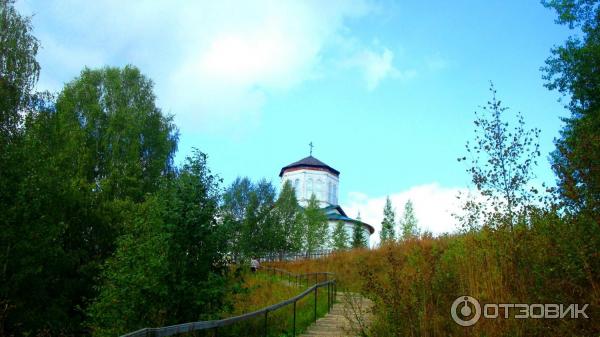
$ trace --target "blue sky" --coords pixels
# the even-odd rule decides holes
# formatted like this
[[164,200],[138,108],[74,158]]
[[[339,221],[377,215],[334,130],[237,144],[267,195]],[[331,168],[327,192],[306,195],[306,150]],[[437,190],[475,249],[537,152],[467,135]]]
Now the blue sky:
[[352,216],[360,210],[363,218],[378,227],[385,195],[390,195],[399,213],[408,197],[413,200],[421,226],[437,233],[454,229],[450,214],[456,207],[454,195],[469,188],[469,177],[456,158],[464,153],[464,144],[472,135],[473,112],[489,99],[489,81],[494,81],[500,99],[514,111],[522,111],[529,127],[541,128],[540,142],[543,157],[536,171],[540,181],[555,181],[546,158],[561,125],[559,118],[567,114],[556,94],[544,88],[540,70],[553,45],[561,44],[571,32],[554,23],[555,14],[535,1],[255,1],[181,2],[164,1],[89,1],[21,0],[16,3],[22,13],[33,15],[34,32],[43,46],[38,58],[42,67],[39,88],[57,91],[85,67],[136,65],[154,81],[159,107],[174,115],[181,132],[178,161],[196,147],[208,154],[211,168],[229,184],[238,174],[256,179],[264,177],[278,184],[278,169],[307,155],[309,141],[315,144],[314,155],[340,171],[340,202]]

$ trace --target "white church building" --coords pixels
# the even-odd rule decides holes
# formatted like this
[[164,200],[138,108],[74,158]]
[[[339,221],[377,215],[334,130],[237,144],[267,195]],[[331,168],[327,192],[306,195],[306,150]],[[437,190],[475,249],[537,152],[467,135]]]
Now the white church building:
[[313,193],[326,214],[328,219],[330,237],[337,223],[342,222],[345,226],[349,238],[352,238],[353,227],[356,223],[360,224],[365,233],[365,238],[369,238],[374,232],[374,228],[370,225],[359,220],[353,219],[347,216],[343,209],[339,206],[338,201],[339,171],[324,163],[311,155],[307,157],[283,167],[280,171],[281,187],[288,180],[295,189],[299,205],[305,207]]

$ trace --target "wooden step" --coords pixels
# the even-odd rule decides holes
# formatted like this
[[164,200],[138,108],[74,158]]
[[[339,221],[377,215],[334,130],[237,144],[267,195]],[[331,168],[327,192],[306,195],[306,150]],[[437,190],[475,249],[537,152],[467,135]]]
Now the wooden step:
[[359,294],[351,293],[338,292],[336,298],[338,302],[334,304],[330,312],[312,324],[300,337],[326,337],[359,336],[358,331],[352,331],[352,328],[357,326],[357,318],[353,312],[352,307],[360,309],[360,321],[364,324],[368,325],[372,318],[370,312],[373,302],[363,297]]

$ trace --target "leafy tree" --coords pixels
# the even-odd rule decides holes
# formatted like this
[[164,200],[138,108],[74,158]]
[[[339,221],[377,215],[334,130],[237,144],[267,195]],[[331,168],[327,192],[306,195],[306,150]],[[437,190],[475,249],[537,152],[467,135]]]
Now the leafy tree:
[[358,221],[354,222],[352,235],[352,239],[351,246],[354,248],[360,248],[367,247],[368,245],[367,239],[365,235],[361,220],[360,213],[358,213],[356,220]]
[[[467,141],[466,148],[470,162],[467,172],[471,175],[472,181],[486,201],[484,208],[474,202],[465,204],[467,213],[480,212],[488,224],[495,223],[498,227],[507,226],[511,231],[519,216],[524,214],[529,206],[536,190],[527,186],[533,176],[532,167],[537,164],[537,158],[540,154],[538,141],[539,129],[526,129],[524,119],[521,113],[517,113],[516,125],[512,127],[503,119],[508,108],[501,105],[501,101],[496,99],[496,91],[492,83],[489,90],[493,96],[486,106],[481,107],[482,113],[475,112],[475,138],[474,145]],[[457,159],[461,161],[466,160],[467,156]]]
[[[554,9],[558,13],[557,23],[566,25],[577,32],[575,36],[570,36],[563,45],[552,48],[552,55],[546,61],[543,78],[547,81],[545,85],[549,90],[556,90],[567,97],[570,116],[563,119],[564,124],[559,138],[555,140],[555,149],[551,154],[550,160],[557,177],[558,192],[568,228],[561,236],[553,232],[553,237],[561,238],[562,244],[571,247],[565,255],[563,270],[569,270],[560,275],[572,275],[572,270],[586,270],[587,278],[579,277],[579,281],[571,280],[571,284],[582,284],[584,289],[588,289],[597,283],[600,260],[597,255],[600,250],[600,78],[598,71],[600,64],[600,5],[599,1],[568,0],[558,1],[541,1],[546,7]],[[559,271],[560,268],[547,268]]]
[[[155,106],[150,81],[146,79],[134,67],[124,69],[84,70],[83,76],[70,83],[61,93],[56,104],[33,99],[35,113],[27,115],[19,142],[18,161],[10,163],[11,171],[15,173],[11,178],[10,198],[5,198],[5,190],[0,191],[2,208],[8,210],[1,215],[2,229],[0,236],[2,265],[1,301],[9,310],[1,317],[3,333],[9,335],[37,334],[46,331],[52,334],[78,334],[82,332],[83,311],[90,299],[96,296],[96,284],[101,265],[114,251],[115,239],[131,216],[136,202],[142,202],[147,195],[156,192],[160,180],[172,172],[172,158],[176,145],[176,132],[169,118],[163,116]],[[2,170],[2,182],[6,181]]]
[[281,251],[284,244],[284,228],[278,218],[279,214],[276,210],[275,195],[275,188],[270,182],[264,179],[255,184],[247,178],[237,178],[225,192],[224,197],[224,203],[222,208],[223,222],[229,233],[229,250],[235,257],[259,255]]
[[244,219],[247,206],[249,202],[249,193],[255,189],[251,181],[248,177],[237,177],[231,185],[226,190],[223,196],[225,210],[234,220],[241,221]]
[[263,255],[274,251],[272,246],[274,243],[273,236],[277,236],[274,216],[272,212],[275,201],[275,191],[273,186],[267,181],[263,179],[254,188],[249,194],[249,199],[246,211],[246,216],[243,223],[242,234],[243,245],[246,256],[259,255]]
[[242,245],[243,241],[243,225],[246,215],[246,211],[250,201],[250,193],[255,189],[249,178],[245,177],[237,177],[233,183],[225,190],[223,197],[224,203],[222,209],[222,213],[224,218],[223,223],[227,227],[229,234],[229,250],[237,260],[244,248]]
[[[40,69],[36,56],[40,43],[31,33],[30,19],[22,16],[15,10],[13,1],[1,0],[0,5],[0,304],[0,336],[71,333],[80,330],[81,312],[76,310],[78,305],[83,305],[83,294],[89,294],[91,289],[90,275],[93,263],[86,264],[89,268],[81,268],[91,258],[84,253],[105,247],[101,241],[86,241],[87,248],[82,248],[80,244],[90,236],[68,236],[70,226],[77,226],[84,222],[93,223],[101,218],[112,220],[102,205],[89,206],[89,192],[73,190],[67,182],[73,178],[61,168],[54,165],[49,128],[43,122],[47,121],[46,116],[54,111],[49,95],[34,93]],[[99,232],[88,225],[87,233],[92,236]],[[79,248],[73,250],[74,242],[79,243]]]
[[257,234],[253,239],[256,248],[254,252],[256,254],[264,254],[278,251],[281,245],[283,238],[282,228],[278,226],[278,224],[274,210],[276,193],[275,188],[270,182],[263,178],[257,183],[255,192],[258,202],[256,213],[257,221],[256,225],[258,229]]
[[4,154],[7,146],[13,142],[22,124],[22,113],[29,110],[34,88],[39,76],[40,67],[36,59],[37,52],[39,47],[39,41],[31,34],[32,28],[30,18],[21,16],[15,9],[13,0],[0,0],[0,147],[0,154]]
[[327,216],[320,207],[315,195],[312,194],[305,209],[303,218],[304,222],[305,236],[304,240],[305,244],[305,251],[309,254],[319,249],[323,249],[328,240],[328,229]]
[[335,250],[344,250],[348,248],[349,243],[350,239],[348,234],[346,230],[346,227],[344,223],[340,221],[337,221],[332,234],[331,246]]
[[386,199],[386,201],[383,212],[384,216],[382,223],[382,228],[380,234],[381,244],[386,242],[395,240],[395,230],[394,228],[396,223],[395,216],[395,212],[392,206],[391,200],[390,200],[389,195]]
[[131,198],[136,201],[140,201],[146,193],[156,191],[158,178],[172,171],[173,157],[176,149],[178,134],[170,116],[165,116],[155,104],[152,81],[142,75],[138,69],[132,66],[127,66],[121,69],[109,67],[97,70],[84,69],[78,78],[67,84],[58,97],[56,105],[57,113],[57,135],[62,138],[63,150],[72,164],[72,168],[78,176],[82,177],[85,187],[102,193],[105,198]]
[[208,319],[220,309],[223,287],[221,275],[225,272],[222,258],[226,247],[226,238],[224,232],[217,222],[217,215],[220,196],[219,183],[220,179],[211,172],[206,163],[206,154],[196,150],[192,156],[188,157],[172,186],[166,191],[170,194],[163,198],[167,201],[167,212],[165,222],[171,225],[170,230],[173,236],[173,240],[170,245],[170,281],[173,288],[169,295],[176,298],[169,311],[173,321],[191,321],[197,319]]
[[94,288],[101,266],[107,257],[112,255],[116,238],[129,213],[125,208],[130,207],[128,201],[135,203],[142,202],[146,196],[158,190],[160,181],[173,173],[172,163],[177,141],[177,132],[170,117],[164,116],[154,103],[155,97],[152,90],[152,82],[140,73],[135,67],[128,66],[124,68],[85,69],[78,78],[67,84],[58,97],[55,110],[36,116],[47,123],[49,127],[39,126],[41,134],[30,137],[48,142],[47,159],[51,165],[46,167],[49,171],[40,173],[48,176],[57,170],[61,170],[61,180],[56,187],[60,193],[66,192],[65,203],[56,207],[50,198],[41,206],[37,217],[44,218],[51,212],[55,223],[64,224],[64,229],[59,238],[69,263],[57,277],[67,284],[71,308],[84,305],[97,294]]
[[[71,177],[55,161],[50,155],[51,147],[41,131],[47,128],[46,124],[35,121],[28,125],[28,131],[20,145],[23,156],[19,165],[19,179],[14,182],[11,199],[3,200],[0,216],[2,223],[0,234],[2,261],[0,289],[4,311],[0,318],[1,335],[19,335],[38,334],[45,330],[54,334],[78,332],[83,318],[80,312],[73,309],[83,304],[83,296],[93,296],[92,285],[97,266],[93,257],[107,247],[106,242],[98,239],[107,227],[89,225],[98,222],[103,218],[109,220],[105,205],[92,205],[91,192],[73,189],[69,184]],[[82,228],[85,225],[88,231],[77,237],[71,228]]]
[[419,234],[418,223],[414,210],[413,204],[411,200],[407,200],[404,207],[404,212],[402,218],[400,222],[402,230],[402,239],[405,240],[418,237]]
[[162,325],[166,324],[168,320],[168,313],[164,311],[166,302],[172,298],[166,298],[170,291],[168,282],[169,278],[169,246],[172,236],[164,219],[166,208],[165,202],[157,196],[153,196],[140,205],[135,205],[131,215],[124,224],[123,234],[116,241],[116,253],[105,262],[102,272],[102,281],[99,294],[88,309],[88,313],[90,317],[90,326],[95,336],[115,336],[147,326]]
[[568,25],[570,29],[579,29],[579,36],[572,36],[562,45],[552,49],[552,56],[546,60],[546,66],[541,69],[545,72],[543,77],[547,82],[545,86],[551,90],[557,90],[570,98],[568,106],[572,116],[563,119],[564,125],[559,138],[555,140],[556,149],[551,155],[552,168],[558,177],[558,185],[561,198],[568,210],[582,214],[600,224],[600,151],[600,77],[597,70],[600,66],[600,5],[597,1],[553,0],[543,0],[544,6],[555,9],[558,15],[556,23]]
[[289,181],[286,181],[283,186],[275,205],[276,218],[281,234],[281,244],[278,248],[284,252],[299,252],[302,248],[302,236],[303,236],[301,215],[300,210],[294,189]]
[[143,203],[135,206],[132,215],[126,223],[123,234],[118,238],[116,254],[104,264],[100,293],[88,310],[94,335],[101,336],[115,336],[147,326],[166,325],[187,321],[210,319],[220,310],[225,289],[223,257],[226,245],[226,234],[216,222],[219,201],[218,178],[212,174],[206,165],[206,155],[197,151],[192,157],[188,157],[186,163],[174,179],[164,181],[161,190],[151,196]]

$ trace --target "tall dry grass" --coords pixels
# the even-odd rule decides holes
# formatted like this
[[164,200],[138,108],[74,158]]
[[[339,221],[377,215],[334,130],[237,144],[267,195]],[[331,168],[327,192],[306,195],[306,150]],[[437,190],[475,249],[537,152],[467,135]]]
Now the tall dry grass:
[[[379,336],[596,336],[600,334],[599,304],[600,296],[599,287],[600,258],[598,252],[600,233],[596,224],[565,220],[550,214],[537,214],[513,231],[485,229],[458,235],[438,237],[427,237],[386,245],[373,250],[355,250],[337,253],[324,259],[291,262],[273,263],[278,267],[297,272],[331,271],[337,274],[341,288],[350,291],[358,291],[375,301],[375,317],[369,335]],[[481,319],[472,327],[460,327],[451,318],[450,309],[454,300],[461,295],[469,295],[484,303],[588,303],[588,319],[503,319]]]
[[[296,283],[284,276],[261,271],[251,274],[247,268],[240,268],[232,271],[231,290],[224,302],[231,304],[221,313],[222,318],[237,316],[259,310],[291,298],[299,294],[312,285],[311,280],[307,283],[302,282]],[[190,335],[197,336],[265,336],[265,322],[264,315],[256,317],[214,330],[203,331]],[[278,337],[293,336],[293,305],[291,304],[268,313],[267,336],[272,337]],[[315,298],[312,293],[296,302],[296,336],[307,329],[314,321]],[[317,317],[323,317],[328,310],[327,293],[327,288],[319,288],[317,296]]]

